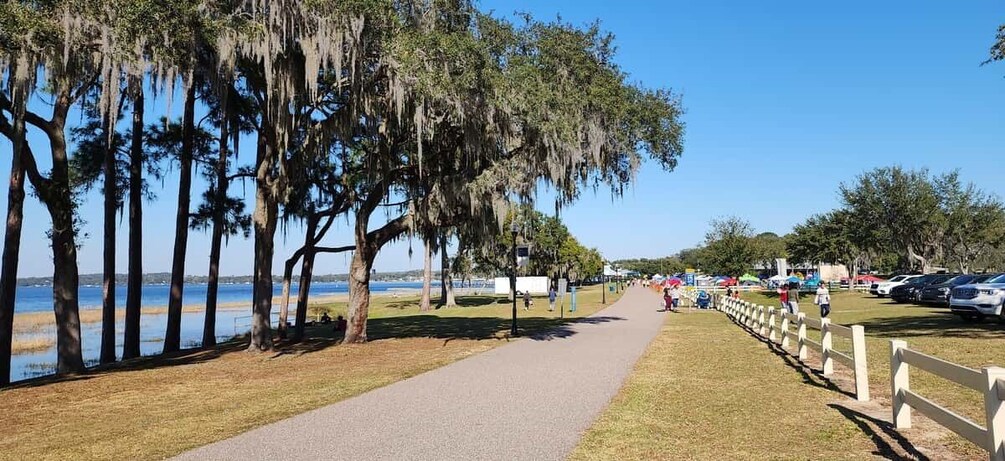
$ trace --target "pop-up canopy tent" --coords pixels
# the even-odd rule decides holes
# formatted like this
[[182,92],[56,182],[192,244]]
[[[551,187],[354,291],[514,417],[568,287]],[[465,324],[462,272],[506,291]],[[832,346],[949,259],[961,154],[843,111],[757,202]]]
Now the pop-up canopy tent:
[[855,284],[864,283],[870,283],[881,282],[885,280],[872,275],[861,275],[857,276],[853,279]]
[[786,281],[786,277],[781,275],[777,275],[770,277],[768,280],[772,282],[781,282]]
[[760,279],[750,274],[745,274],[739,278],[740,283],[741,282],[748,282],[759,283]]

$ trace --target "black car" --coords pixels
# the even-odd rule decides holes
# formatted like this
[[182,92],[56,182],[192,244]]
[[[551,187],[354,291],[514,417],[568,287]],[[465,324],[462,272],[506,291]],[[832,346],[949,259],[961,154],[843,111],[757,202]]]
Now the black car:
[[982,283],[1001,274],[965,274],[954,277],[942,283],[928,285],[921,290],[918,297],[920,303],[937,305],[949,307],[949,300],[953,287],[964,285]]
[[914,279],[907,283],[893,288],[890,292],[890,296],[896,303],[918,302],[920,294],[923,289],[931,285],[944,283],[954,277],[954,274],[929,274]]

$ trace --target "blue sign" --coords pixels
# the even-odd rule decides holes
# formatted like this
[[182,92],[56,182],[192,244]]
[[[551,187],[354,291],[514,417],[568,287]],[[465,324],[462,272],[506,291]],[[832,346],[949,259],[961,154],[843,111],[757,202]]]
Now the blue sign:
[[684,281],[686,286],[695,286],[696,284],[696,280],[695,273],[691,272],[692,273],[685,273],[684,276]]

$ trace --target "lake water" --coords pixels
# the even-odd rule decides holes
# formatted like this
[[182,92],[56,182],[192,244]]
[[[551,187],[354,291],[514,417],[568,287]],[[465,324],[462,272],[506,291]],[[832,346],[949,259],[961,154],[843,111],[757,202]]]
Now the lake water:
[[[220,310],[217,314],[216,333],[218,340],[226,340],[250,330],[252,289],[250,284],[219,285],[218,303],[228,303],[247,302],[247,308],[234,310]],[[56,352],[53,346],[47,351],[15,355],[12,359],[11,379],[16,381],[55,373]],[[166,325],[166,314],[141,316],[141,354],[154,355],[162,352]],[[29,287],[19,286],[17,290],[17,300],[16,313],[52,311],[52,287]],[[182,314],[181,331],[182,348],[200,347],[205,316],[204,312],[187,312]],[[88,366],[97,363],[100,352],[101,323],[82,324],[81,335],[83,357]],[[167,306],[169,285],[145,285],[142,294],[144,307]],[[80,309],[101,309],[101,286],[81,286],[79,290]],[[413,291],[421,289],[421,282],[371,282],[371,291],[375,293],[394,291]],[[315,283],[311,285],[311,297],[317,297],[348,293],[347,284],[343,283]],[[183,305],[203,305],[205,301],[206,284],[186,284],[183,301]],[[117,357],[121,358],[122,348],[123,326],[120,318],[117,325]],[[123,309],[125,304],[125,287],[117,287],[116,294],[117,309]],[[291,322],[298,287],[295,283],[291,288]],[[274,326],[278,321],[278,305],[274,304],[272,320]],[[281,284],[275,284],[275,296],[281,295]],[[54,330],[38,334],[51,337],[55,335]],[[27,334],[17,338],[31,338]]]

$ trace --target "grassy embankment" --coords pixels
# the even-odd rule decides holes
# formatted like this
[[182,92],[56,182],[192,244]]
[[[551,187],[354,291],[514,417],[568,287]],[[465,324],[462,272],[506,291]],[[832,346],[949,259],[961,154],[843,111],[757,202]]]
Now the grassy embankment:
[[[404,379],[507,343],[510,302],[492,297],[459,298],[460,307],[419,313],[417,297],[375,298],[369,328],[370,343],[363,345],[341,345],[329,326],[308,329],[310,339],[299,345],[279,344],[274,354],[251,354],[244,352],[245,342],[236,340],[207,350],[194,350],[171,356],[140,359],[96,370],[83,376],[31,381],[0,392],[0,425],[6,429],[0,441],[0,459],[140,459],[163,458]],[[601,310],[599,286],[579,291],[579,311],[562,319],[547,310],[547,299],[539,298],[531,312],[518,311],[521,332],[529,333],[549,329]],[[328,307],[336,313],[345,308],[341,302]],[[338,427],[332,427],[333,437],[337,437]],[[617,297],[608,295],[608,305]]]
[[[967,324],[947,314],[947,309],[902,305],[854,293],[834,294],[832,320],[843,325],[860,324],[866,328],[872,402],[860,405],[848,395],[853,389],[850,371],[837,364],[835,377],[828,379],[819,375],[819,358],[811,355],[808,368],[768,347],[717,313],[672,316],[617,398],[583,440],[572,459],[873,459],[877,457],[900,459],[984,459],[987,453],[915,412],[915,428],[898,432],[890,426],[889,339],[904,339],[912,348],[953,362],[977,368],[989,364],[1005,365],[1005,327],[996,323]],[[911,388],[983,425],[983,406],[980,394],[915,369],[911,377]],[[747,299],[766,305],[776,305],[776,299],[752,293]],[[813,318],[820,314],[810,299],[802,299],[801,307]],[[850,352],[850,342],[835,340],[835,347]],[[811,331],[810,338],[819,339],[819,333]]]

